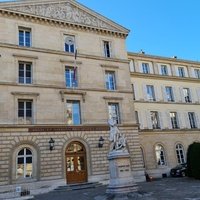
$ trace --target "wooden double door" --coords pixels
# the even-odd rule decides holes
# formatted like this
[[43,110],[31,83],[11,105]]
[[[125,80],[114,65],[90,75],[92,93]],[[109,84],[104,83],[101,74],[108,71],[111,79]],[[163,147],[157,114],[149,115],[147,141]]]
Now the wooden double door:
[[87,172],[86,151],[84,145],[79,142],[72,142],[67,146],[65,154],[66,156],[66,176],[67,184],[71,184],[78,183],[87,182]]

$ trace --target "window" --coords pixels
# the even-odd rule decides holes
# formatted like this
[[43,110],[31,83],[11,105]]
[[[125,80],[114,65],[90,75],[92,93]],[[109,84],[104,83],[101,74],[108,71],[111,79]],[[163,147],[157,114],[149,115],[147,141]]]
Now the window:
[[170,112],[170,117],[172,128],[175,129],[179,128],[178,121],[177,113],[175,112]]
[[167,74],[168,76],[168,70],[166,65],[161,65],[161,74],[166,76]]
[[156,157],[157,165],[162,166],[166,165],[166,161],[165,157],[164,148],[160,145],[156,145],[155,148]]
[[135,111],[135,115],[136,123],[139,124],[139,118],[138,111]]
[[80,109],[80,103],[79,101],[75,101],[67,100],[66,109],[66,114],[67,122],[66,120],[67,125],[77,125],[81,124]]
[[24,123],[31,123],[32,121],[32,101],[30,100],[18,100],[18,116],[19,120],[23,122]]
[[197,128],[196,122],[195,113],[193,112],[188,112],[188,116],[191,129],[192,128]]
[[200,69],[194,69],[195,77],[196,78],[200,79]]
[[166,94],[167,100],[167,101],[172,102],[174,101],[174,99],[172,87],[167,87],[169,86],[165,87]]
[[119,105],[118,103],[109,103],[108,106],[109,115],[109,119],[111,119],[113,116],[116,120],[117,124],[119,124],[121,121],[120,120]]
[[150,72],[149,64],[147,63],[142,63],[142,67],[143,73],[147,74],[151,73]]
[[31,45],[31,29],[20,27],[19,30],[19,36],[18,34],[19,38],[19,46],[23,46],[30,47]]
[[78,87],[77,72],[77,67],[65,67],[65,75],[66,87],[70,88],[73,87]]
[[104,55],[105,57],[110,58],[111,56],[111,45],[109,41],[103,41]]
[[179,164],[185,163],[185,155],[183,147],[181,144],[177,144],[176,147],[176,151],[177,159]]
[[156,100],[155,97],[154,86],[150,85],[148,85],[146,86],[147,92],[147,99],[150,101],[155,101]]
[[182,67],[178,67],[178,73],[179,77],[185,77],[185,75],[184,68]]
[[32,159],[32,154],[31,150],[27,148],[24,148],[18,152],[17,157],[17,163],[16,178],[17,178],[24,177],[22,178],[32,177],[33,168]]
[[65,39],[64,50],[67,52],[74,53],[75,51],[75,37],[74,36],[66,35],[65,34]]
[[116,88],[115,73],[116,72],[106,71],[105,75],[106,73],[106,89],[111,90],[115,90]]
[[24,63],[20,62],[19,65],[19,73],[18,71],[19,77],[18,77],[19,79],[19,83],[27,84],[31,84],[32,82],[32,68],[31,70],[32,66],[31,63]]
[[183,88],[183,95],[185,102],[190,103],[191,101],[190,91],[189,88]]
[[151,121],[153,130],[154,129],[160,129],[160,126],[158,112],[156,111],[150,111]]

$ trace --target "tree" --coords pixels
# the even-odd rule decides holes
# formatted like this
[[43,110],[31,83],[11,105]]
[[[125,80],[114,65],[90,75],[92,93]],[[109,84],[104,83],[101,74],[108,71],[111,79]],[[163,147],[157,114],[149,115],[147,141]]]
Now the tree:
[[188,147],[187,156],[187,162],[188,168],[187,172],[189,177],[193,177],[197,179],[200,179],[200,158],[199,160],[200,156],[200,144],[199,142],[195,142]]

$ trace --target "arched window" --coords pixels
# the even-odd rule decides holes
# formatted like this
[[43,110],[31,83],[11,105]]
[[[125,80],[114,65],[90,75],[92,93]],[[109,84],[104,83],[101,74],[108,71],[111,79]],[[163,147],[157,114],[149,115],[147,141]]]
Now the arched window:
[[159,144],[155,146],[155,150],[156,156],[157,165],[162,166],[166,165],[166,161],[165,157],[164,148]]
[[16,170],[16,178],[21,178],[19,177],[23,178],[32,177],[33,165],[32,158],[32,154],[31,150],[27,148],[24,148],[20,150],[17,155]]
[[185,163],[185,155],[183,147],[181,144],[177,144],[176,146],[176,150],[177,160],[179,164]]

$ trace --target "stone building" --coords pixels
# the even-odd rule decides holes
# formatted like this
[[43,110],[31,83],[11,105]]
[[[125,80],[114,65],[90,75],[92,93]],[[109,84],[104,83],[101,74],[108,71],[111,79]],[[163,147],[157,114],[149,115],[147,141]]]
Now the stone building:
[[188,146],[195,141],[200,141],[200,63],[198,62],[183,60],[176,58],[178,57],[168,58],[164,57],[147,55],[143,52],[139,53],[127,53],[130,61],[130,70],[132,87],[133,91],[134,107],[137,121],[141,127],[139,132],[141,148],[143,154],[144,166],[146,171],[154,177],[161,177],[169,174],[170,169],[178,164],[186,162],[186,155]]
[[107,156],[109,145],[108,139],[109,129],[107,122],[111,114],[116,114],[120,130],[126,137],[131,157],[131,166],[133,175],[138,182],[144,180],[144,172],[139,141],[138,127],[135,120],[129,65],[125,44],[126,37],[130,31],[73,0],[22,0],[14,2],[0,2],[0,65],[1,69],[0,78],[0,88],[1,92],[0,101],[0,186],[24,182],[40,187],[46,184],[64,184],[107,180],[109,176]]

